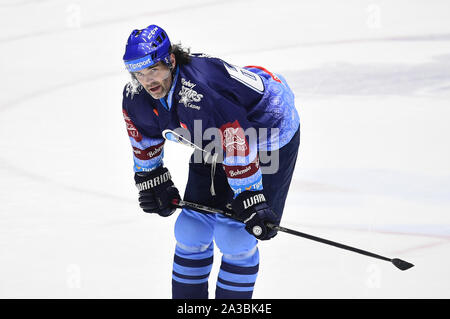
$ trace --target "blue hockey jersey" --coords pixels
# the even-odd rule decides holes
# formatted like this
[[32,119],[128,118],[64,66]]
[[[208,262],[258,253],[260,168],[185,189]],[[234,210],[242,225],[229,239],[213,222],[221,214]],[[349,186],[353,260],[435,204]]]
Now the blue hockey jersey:
[[259,66],[249,66],[242,68],[227,63],[220,59],[199,54],[192,54],[190,63],[177,66],[170,91],[166,97],[158,100],[154,99],[141,87],[130,82],[125,87],[123,93],[123,113],[133,151],[134,172],[150,171],[162,164],[164,141],[162,131],[169,130],[185,133],[192,143],[203,149],[214,140],[219,147],[208,149],[212,153],[220,154],[229,183],[236,195],[245,190],[262,190],[262,176],[258,159],[258,151],[279,149],[288,143],[299,128],[300,120],[294,105],[294,95],[282,76],[274,74]]

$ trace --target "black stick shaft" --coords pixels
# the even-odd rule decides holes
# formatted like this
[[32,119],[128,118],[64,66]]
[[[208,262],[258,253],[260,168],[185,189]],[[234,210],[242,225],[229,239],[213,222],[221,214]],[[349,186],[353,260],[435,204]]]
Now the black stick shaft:
[[276,229],[276,230],[284,232],[304,238],[319,242],[326,244],[343,249],[355,252],[364,255],[371,257],[376,258],[387,261],[392,261],[392,259],[376,254],[357,248],[336,242],[326,239],[315,236],[290,229],[284,227],[278,226],[271,224],[267,224],[268,227]]
[[[275,229],[279,231],[287,233],[304,238],[319,242],[326,244],[343,249],[351,251],[371,257],[376,258],[387,261],[391,261],[391,258],[389,258],[379,255],[360,249],[343,244],[326,239],[311,235],[287,228],[268,223],[267,227]],[[231,213],[226,213],[222,210],[208,207],[200,204],[189,202],[184,201],[180,201],[177,206],[183,206],[188,207],[209,213],[218,213],[223,214],[231,218],[236,219]]]
[[[394,258],[393,259],[376,254],[357,248],[322,238],[287,228],[268,223],[267,222],[266,226],[273,229],[311,240],[319,242],[339,248],[361,254],[367,256],[375,258],[393,263],[396,267],[402,270],[406,270],[414,266],[414,265],[400,259]],[[200,204],[184,201],[173,200],[173,205],[180,208],[186,207],[194,209],[201,212],[218,214],[217,213],[225,215],[233,219],[240,221],[230,212],[223,211],[219,209],[208,207]]]

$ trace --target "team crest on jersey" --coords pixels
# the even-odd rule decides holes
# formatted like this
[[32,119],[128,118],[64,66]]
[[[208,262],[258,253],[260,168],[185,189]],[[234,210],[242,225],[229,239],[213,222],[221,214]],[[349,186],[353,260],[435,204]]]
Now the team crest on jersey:
[[134,96],[134,95],[139,94],[143,87],[136,81],[138,80],[133,80],[135,81],[128,82],[125,89],[126,91],[126,97],[129,97],[129,95],[132,100]]
[[249,146],[246,138],[243,129],[237,120],[232,123],[227,123],[223,125],[220,129],[222,136],[222,140],[223,148],[226,152],[228,156],[245,156],[249,155]]
[[178,94],[181,96],[179,103],[181,103],[186,107],[192,108],[198,110],[200,110],[200,106],[199,106],[193,103],[198,103],[202,100],[203,96],[203,95],[198,93],[194,88],[197,85],[190,81],[183,78],[181,78],[181,82],[182,86],[181,89]]

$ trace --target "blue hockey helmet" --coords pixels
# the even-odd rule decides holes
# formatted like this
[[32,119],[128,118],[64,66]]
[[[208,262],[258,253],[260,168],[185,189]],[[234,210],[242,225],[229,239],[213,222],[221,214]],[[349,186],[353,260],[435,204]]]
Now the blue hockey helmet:
[[141,70],[153,65],[161,61],[170,66],[170,50],[171,44],[166,32],[161,28],[155,25],[151,25],[142,30],[134,29],[128,38],[123,58],[126,67],[129,72],[133,72]]

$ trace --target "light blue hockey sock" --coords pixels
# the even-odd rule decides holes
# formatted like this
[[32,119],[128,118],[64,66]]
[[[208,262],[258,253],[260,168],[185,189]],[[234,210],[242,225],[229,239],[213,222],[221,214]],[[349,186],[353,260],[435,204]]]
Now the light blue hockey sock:
[[172,281],[172,299],[208,299],[208,281],[213,261],[213,243],[203,250],[200,248],[196,250],[191,248],[185,247],[181,248],[179,244],[177,244],[174,257]]
[[246,256],[223,256],[216,286],[216,299],[251,299],[259,268],[259,252],[256,246],[254,250]]

